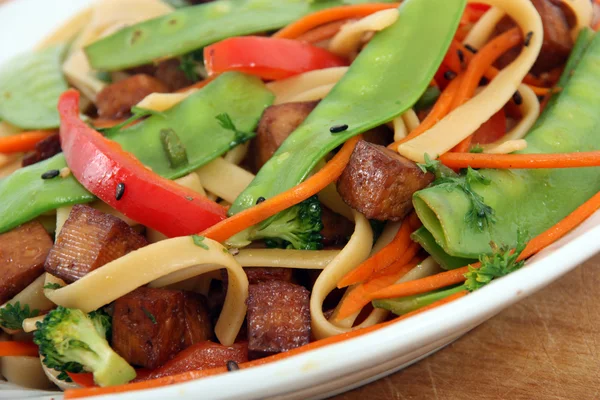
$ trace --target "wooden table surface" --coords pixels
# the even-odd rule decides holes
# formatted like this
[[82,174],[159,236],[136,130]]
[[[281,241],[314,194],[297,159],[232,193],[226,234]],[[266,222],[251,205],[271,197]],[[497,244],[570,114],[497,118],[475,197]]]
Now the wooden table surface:
[[596,256],[563,278],[537,293],[502,312],[442,350],[414,365],[386,378],[334,398],[336,400],[412,399],[459,400],[475,399],[482,400],[537,400],[593,400],[600,399],[600,307],[598,303],[600,292],[600,256]]

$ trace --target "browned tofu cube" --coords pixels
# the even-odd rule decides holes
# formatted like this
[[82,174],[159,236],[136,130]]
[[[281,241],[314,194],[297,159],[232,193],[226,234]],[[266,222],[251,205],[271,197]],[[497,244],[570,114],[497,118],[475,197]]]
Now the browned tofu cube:
[[342,198],[349,206],[365,215],[369,219],[398,221],[402,219],[413,209],[412,200],[413,194],[429,185],[434,179],[434,175],[424,173],[414,162],[403,157],[395,152],[384,147],[363,141],[359,141],[352,155],[348,164],[337,182],[337,189]]
[[186,348],[196,343],[206,341],[211,339],[213,335],[212,325],[208,310],[206,298],[202,295],[190,292],[184,292],[183,306],[184,318],[183,347]]
[[21,291],[43,273],[44,269],[44,262],[52,246],[52,240],[42,225],[38,221],[33,221],[18,227],[10,231],[0,235],[0,304],[4,303],[12,298]]
[[311,331],[309,301],[309,291],[304,287],[287,282],[279,281],[267,281],[256,284],[249,285],[247,320],[249,355],[250,358],[258,358],[289,350],[309,343]]
[[346,243],[354,231],[354,224],[344,217],[332,211],[328,208],[324,206],[321,206],[322,212],[322,216],[323,228],[320,232],[323,238],[322,242],[326,246],[334,246]]
[[319,102],[314,101],[312,102],[305,102],[287,103],[268,107],[264,112],[259,123],[257,130],[257,135],[253,142],[254,146],[255,164],[255,168],[258,170],[271,158],[276,151],[287,138],[304,120],[312,111]]
[[102,212],[85,205],[75,205],[60,232],[55,244],[47,258],[45,265],[46,271],[68,282],[76,281],[88,273],[120,257],[147,244],[146,239],[123,221],[116,217]]
[[293,272],[291,268],[267,267],[245,267],[244,270],[248,278],[249,283],[251,284],[275,280],[280,281],[291,282],[292,278],[292,272]]
[[130,115],[132,106],[133,107],[148,95],[154,93],[164,93],[168,92],[168,88],[166,84],[151,76],[144,74],[137,74],[130,77],[111,84],[107,86],[98,93],[96,100],[96,104],[98,111],[98,116],[102,118],[115,119],[126,117]]
[[185,326],[183,306],[184,298],[183,292],[141,287],[118,299],[114,303],[114,310],[112,324],[112,345],[115,351],[131,364],[153,369],[165,363],[182,349],[182,340]]

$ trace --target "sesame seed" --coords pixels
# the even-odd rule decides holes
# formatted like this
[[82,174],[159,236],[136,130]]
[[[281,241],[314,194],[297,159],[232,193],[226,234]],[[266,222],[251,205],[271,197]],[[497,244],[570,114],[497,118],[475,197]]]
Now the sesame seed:
[[257,205],[265,201],[266,200],[265,198],[261,196],[262,197],[259,197],[256,201],[256,203]]
[[45,180],[51,179],[55,178],[60,175],[60,171],[56,169],[51,170],[47,171],[41,175],[41,178]]
[[478,50],[472,46],[468,44],[465,44],[464,47],[471,52],[475,54]]
[[227,370],[231,372],[232,371],[234,371],[239,370],[239,366],[237,362],[232,360],[230,360],[226,362]]
[[123,182],[119,182],[116,188],[115,197],[117,201],[122,199],[123,196],[125,192],[125,185]]
[[456,78],[457,74],[454,72],[450,70],[449,70],[444,73],[444,78],[447,80],[451,80],[455,78]]
[[519,91],[517,91],[513,94],[512,98],[515,104],[517,105],[521,105],[523,101],[522,95],[521,95]]
[[462,50],[458,49],[457,51],[457,55],[459,59],[462,68],[464,66],[465,58],[464,54]]
[[527,33],[524,39],[524,44],[526,47],[529,46],[531,39],[533,35],[533,32],[531,31]]
[[346,124],[340,124],[342,125],[337,125],[330,127],[330,133],[334,134],[343,132],[347,130],[348,129],[348,125]]

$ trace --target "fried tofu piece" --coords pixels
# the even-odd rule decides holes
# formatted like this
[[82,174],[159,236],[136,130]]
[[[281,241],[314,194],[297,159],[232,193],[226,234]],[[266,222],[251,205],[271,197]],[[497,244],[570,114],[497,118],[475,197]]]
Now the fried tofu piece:
[[273,155],[276,151],[292,132],[301,124],[317,105],[319,101],[305,102],[287,103],[268,107],[264,112],[259,123],[257,130],[257,135],[253,142],[254,148],[253,147],[255,166],[256,170],[260,169]]
[[166,84],[154,77],[144,74],[137,74],[130,77],[111,84],[106,86],[103,90],[99,92],[96,98],[96,104],[99,118],[116,119],[127,117],[131,114],[131,108],[138,103],[148,95],[154,93],[164,93],[168,92],[168,88]]
[[42,140],[35,145],[35,150],[31,153],[27,154],[23,157],[22,164],[23,167],[34,164],[39,162],[50,158],[62,151],[60,141],[59,134],[54,134]]
[[208,341],[204,341],[196,344],[182,351],[161,367],[153,371],[149,376],[135,380],[140,381],[159,378],[165,376],[170,376],[190,371],[198,371],[213,368],[226,366],[228,361],[233,361],[239,364],[248,361],[248,346],[247,342],[236,343],[231,346],[225,346]]
[[90,272],[147,244],[145,237],[134,230],[123,221],[116,217],[94,209],[86,205],[75,205],[60,232],[55,244],[49,254],[45,264],[46,271],[68,282],[74,282]]
[[0,235],[0,305],[11,299],[31,283],[43,273],[44,269],[44,262],[52,246],[52,240],[42,225],[38,221],[33,221]]
[[140,287],[134,291],[116,300],[114,305],[112,335],[113,347],[117,352],[131,364],[153,369],[164,364],[182,350],[194,344],[207,341],[212,338],[212,325],[209,318],[204,297],[195,293],[163,289]]
[[384,147],[363,141],[359,141],[353,152],[348,164],[337,182],[337,190],[347,205],[362,213],[369,219],[398,221],[404,218],[413,208],[412,197],[415,192],[424,188],[432,182],[434,178],[433,174],[423,173],[415,163]]
[[279,281],[291,282],[292,278],[292,269],[288,268],[268,267],[245,267],[244,270],[248,278],[249,283],[252,284],[263,282],[276,280]]
[[309,291],[304,287],[287,282],[279,281],[267,281],[249,285],[247,320],[249,355],[250,359],[259,358],[273,354],[287,351],[309,343],[311,331],[309,301]]
[[320,232],[323,238],[322,241],[325,246],[335,246],[341,244],[346,243],[354,231],[354,224],[344,217],[332,211],[328,208],[324,206],[321,206],[322,212],[322,216],[323,228]]

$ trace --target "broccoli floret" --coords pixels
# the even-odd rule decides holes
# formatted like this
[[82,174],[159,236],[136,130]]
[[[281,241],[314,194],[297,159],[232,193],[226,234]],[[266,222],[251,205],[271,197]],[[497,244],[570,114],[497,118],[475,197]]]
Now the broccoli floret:
[[127,383],[136,377],[136,372],[130,365],[111,348],[107,340],[107,335],[110,330],[110,317],[99,310],[88,315],[80,310],[60,307],[48,313],[42,322],[36,324],[37,330],[34,335],[34,341],[39,347],[40,353],[43,357],[43,363],[48,367],[61,372],[62,377],[66,377],[66,372],[80,372],[85,371],[92,372],[96,383],[100,386],[109,386]]
[[234,247],[244,247],[256,240],[264,240],[268,247],[273,247],[304,250],[317,250],[322,248],[322,236],[320,233],[323,228],[321,216],[321,205],[316,195],[312,197],[296,205],[273,216],[258,224],[239,233],[228,240],[227,244]]

